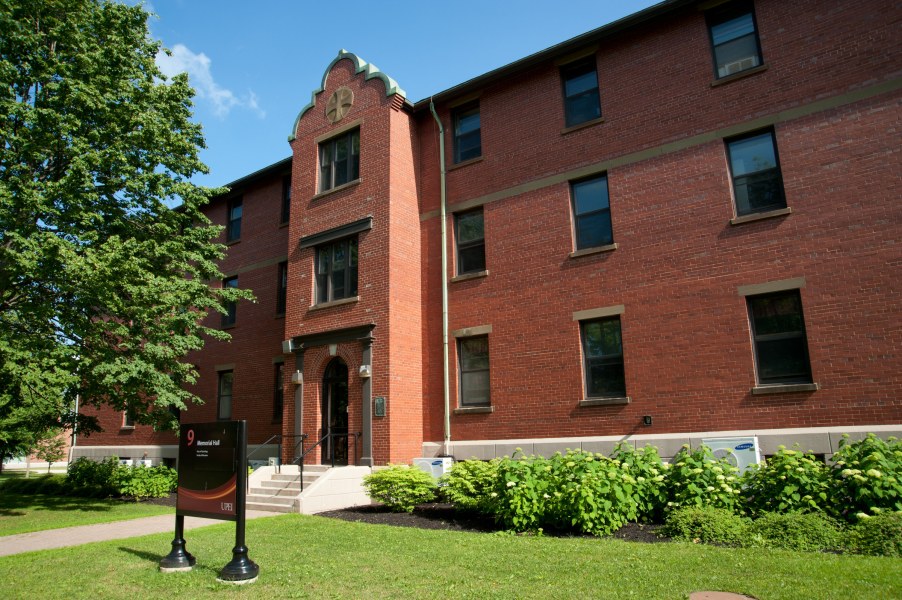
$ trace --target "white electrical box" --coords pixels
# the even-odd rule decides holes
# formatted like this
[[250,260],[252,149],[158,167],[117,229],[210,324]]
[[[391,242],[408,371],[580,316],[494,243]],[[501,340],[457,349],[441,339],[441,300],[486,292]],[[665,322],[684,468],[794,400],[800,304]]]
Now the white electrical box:
[[710,448],[715,458],[726,458],[730,463],[739,468],[741,475],[750,465],[761,463],[761,455],[756,436],[748,437],[722,438],[710,438],[702,440],[702,444]]
[[144,466],[147,467],[153,467],[153,463],[152,459],[140,459],[139,464]]
[[279,466],[280,462],[279,457],[268,457],[268,466],[273,466],[271,467]]
[[119,461],[120,465],[131,467],[134,464],[132,459],[120,459]]
[[439,478],[450,470],[453,465],[453,458],[449,457],[427,458],[413,458],[413,464],[414,466],[430,474],[435,478]]

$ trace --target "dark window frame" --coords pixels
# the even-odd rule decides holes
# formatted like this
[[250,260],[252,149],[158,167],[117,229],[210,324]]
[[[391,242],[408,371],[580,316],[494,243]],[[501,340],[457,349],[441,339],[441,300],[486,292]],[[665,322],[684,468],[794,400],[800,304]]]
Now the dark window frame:
[[[226,313],[221,316],[221,327],[224,328],[234,327],[237,323],[237,301],[225,302]],[[237,275],[222,279],[222,288],[238,288],[238,276]]]
[[243,211],[243,198],[239,196],[228,201],[227,210],[226,241],[228,243],[239,241],[241,237],[241,230]]
[[[759,385],[812,384],[813,380],[801,294],[799,289],[791,289],[769,293],[747,296],[746,301],[754,355],[756,380]],[[785,329],[781,331],[761,332],[766,327],[762,317],[758,317],[766,308],[765,303],[789,298],[797,306],[798,310],[795,318],[800,326],[796,329]],[[776,343],[778,352],[784,352],[795,343],[796,347],[794,357],[801,369],[780,374],[764,374],[772,369],[776,351],[764,349],[768,347],[773,348]],[[773,318],[782,318],[784,323],[792,320],[792,315],[782,314]]]
[[[217,420],[231,420],[234,410],[234,370],[224,370],[217,373],[218,378],[217,387]],[[228,409],[227,414],[223,409],[225,405]],[[227,386],[227,394],[226,391],[226,384]]]
[[[706,17],[714,74],[716,79],[722,79],[760,66],[764,64],[754,7],[752,1],[735,1],[707,12]],[[723,56],[729,52],[728,45],[744,38],[753,38],[755,52],[753,56],[747,56],[737,60],[728,60]],[[718,42],[716,29],[732,22],[736,25],[736,21],[747,17],[748,21],[745,26],[751,25],[751,31]],[[737,64],[752,59],[748,65],[744,66]],[[735,65],[735,69],[727,69],[727,65]]]
[[[737,217],[758,214],[786,208],[787,204],[775,132],[772,128],[747,133],[742,135],[726,139],[725,142],[733,192],[734,205]],[[771,150],[773,154],[774,166],[753,171],[744,172],[737,175],[737,167],[736,163],[737,145],[769,136]],[[753,205],[754,200],[753,193],[755,189],[761,195],[771,194],[774,200],[767,203],[758,202]]]
[[123,420],[121,428],[126,429],[131,429],[135,428],[135,419],[133,410],[131,407],[127,407],[123,412]]
[[[481,130],[481,113],[478,100],[453,109],[453,158],[455,164],[482,157]],[[461,132],[461,125],[466,123],[466,120],[475,115],[477,123],[476,128],[465,132]]]
[[[560,70],[564,105],[565,129],[601,118],[600,90],[598,78],[596,58],[594,54],[562,66]],[[589,74],[594,76],[594,86],[576,91],[568,91],[568,87]]]
[[[458,366],[458,401],[460,407],[483,407],[491,405],[490,349],[487,335],[457,338]],[[489,385],[485,390],[485,399],[478,398],[474,400],[468,393],[467,381],[471,376],[484,373]],[[472,367],[472,361],[483,357],[473,353],[470,349],[473,344],[484,344],[484,353],[485,367]]]
[[[480,272],[486,270],[485,243],[485,224],[483,207],[472,210],[454,214],[455,242],[457,247],[456,258],[457,275]],[[461,221],[477,215],[481,217],[482,236],[477,238],[461,240]]]
[[[360,145],[360,129],[356,128],[322,142],[319,146],[319,189],[320,193],[348,184],[359,179]],[[344,143],[347,154],[346,158],[341,158],[340,151]]]
[[274,364],[274,381],[273,408],[272,423],[281,423],[283,419],[284,399],[284,370],[285,366],[284,362],[279,362]]
[[[622,325],[620,315],[614,315],[601,318],[580,321],[580,335],[583,358],[583,373],[586,397],[590,399],[595,398],[627,398],[622,333]],[[617,333],[616,331],[618,349],[616,353],[603,353],[594,352],[590,346],[588,328],[597,324],[603,327],[610,323],[616,323]],[[618,379],[616,383],[622,384],[615,390],[603,391],[593,377],[594,369],[604,368],[617,370]],[[607,384],[610,388],[610,380],[599,383]]]
[[[607,173],[570,182],[571,200],[571,208],[573,216],[574,241],[576,251],[607,246],[614,243],[613,226]],[[587,197],[580,194],[581,190],[597,182],[603,182],[604,190],[603,207],[580,211],[580,200]],[[594,199],[589,201],[595,203]]]
[[282,225],[289,223],[290,218],[291,198],[291,175],[285,175],[282,179],[282,189],[281,202],[280,219],[279,223]]
[[282,316],[285,314],[287,305],[287,297],[288,261],[283,261],[278,264],[277,271],[276,316]]
[[[359,268],[358,257],[359,244],[357,236],[351,236],[320,245],[316,247],[314,268],[315,274],[315,284],[316,304],[322,304],[358,296],[358,272]],[[335,269],[336,257],[336,249],[341,249],[345,251],[346,266],[341,269]],[[336,275],[340,270],[342,274],[340,283]]]

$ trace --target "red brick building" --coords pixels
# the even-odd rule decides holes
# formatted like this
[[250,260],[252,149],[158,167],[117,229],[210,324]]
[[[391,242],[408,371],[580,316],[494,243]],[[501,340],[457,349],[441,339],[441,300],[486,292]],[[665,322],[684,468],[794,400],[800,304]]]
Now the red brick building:
[[[333,434],[307,461],[318,462],[334,449],[338,462],[381,464],[440,454],[487,458],[522,450],[546,454],[569,447],[608,452],[618,440],[657,444],[666,457],[684,443],[711,437],[757,435],[764,453],[793,442],[831,455],[841,434],[902,433],[900,130],[902,8],[887,1],[698,1],[670,0],[414,103],[392,79],[353,53],[340,51],[290,130],[291,158],[230,184],[231,191],[207,207],[211,220],[226,226],[225,284],[253,289],[258,302],[241,302],[229,318],[209,317],[231,330],[231,344],[212,342],[192,359],[202,374],[196,391],[207,403],[182,414],[184,423],[222,418],[248,419],[252,446],[276,435],[308,435],[307,444]],[[98,455],[124,445],[130,454],[175,457],[174,438],[120,427],[122,415],[107,415],[105,430],[75,452]],[[295,457],[287,440],[283,460]]]

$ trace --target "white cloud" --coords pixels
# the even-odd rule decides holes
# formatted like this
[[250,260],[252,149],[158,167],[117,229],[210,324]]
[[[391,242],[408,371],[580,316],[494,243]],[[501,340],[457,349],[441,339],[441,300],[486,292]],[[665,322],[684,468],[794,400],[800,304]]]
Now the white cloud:
[[265,118],[266,112],[260,108],[256,94],[250,90],[244,95],[240,97],[230,90],[222,87],[215,81],[211,72],[211,60],[203,52],[196,54],[182,44],[176,44],[171,50],[171,55],[161,52],[157,54],[156,61],[158,67],[167,78],[183,72],[188,74],[190,83],[196,91],[197,98],[209,101],[216,117],[225,118],[234,107],[244,108],[254,112],[261,118]]

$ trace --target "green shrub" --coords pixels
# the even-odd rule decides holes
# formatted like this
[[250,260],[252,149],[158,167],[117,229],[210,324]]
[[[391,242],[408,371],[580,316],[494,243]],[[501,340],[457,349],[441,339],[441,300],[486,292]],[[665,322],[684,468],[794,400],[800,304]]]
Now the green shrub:
[[659,521],[662,516],[667,500],[667,492],[665,486],[665,473],[667,468],[660,456],[656,447],[648,445],[640,449],[634,449],[632,445],[621,442],[615,448],[611,458],[615,463],[619,462],[621,469],[635,480],[633,494],[636,505],[636,516],[637,520],[646,522]]
[[790,449],[780,446],[777,453],[762,465],[755,465],[748,469],[741,479],[745,506],[751,514],[758,515],[768,512],[786,513],[795,511],[810,512],[822,512],[830,509],[829,497],[831,493],[832,475],[830,467],[809,453],[804,453],[797,449]]
[[417,468],[413,468],[406,465],[391,465],[387,468],[381,469],[363,478],[363,486],[370,497],[374,500],[381,502],[391,509],[398,512],[412,512],[416,505],[434,500],[436,493],[436,482],[431,475]]
[[[495,490],[496,509],[495,516],[505,527],[517,531],[539,531],[546,528],[571,529],[596,535],[607,535],[615,531],[628,521],[636,521],[645,510],[645,499],[653,496],[653,488],[661,483],[644,475],[652,475],[653,455],[645,452],[630,454],[624,449],[615,459],[588,452],[570,450],[564,455],[557,453],[551,458],[533,456],[520,459],[503,459],[498,466],[498,477]],[[634,473],[643,473],[643,482],[639,483]]]
[[846,435],[839,443],[839,449],[833,456],[834,464],[834,496],[832,503],[837,516],[853,521],[863,516],[874,515],[882,511],[897,512],[902,511],[902,442],[894,437],[884,440],[872,434],[868,434],[866,438],[850,444]]
[[739,516],[728,509],[707,506],[699,507],[691,506],[676,509],[669,513],[661,530],[662,534],[679,540],[737,546],[741,544],[749,523],[748,519]]
[[177,486],[177,474],[175,470],[162,465],[155,467],[142,466],[133,467],[119,466],[115,472],[113,479],[117,492],[123,496],[132,497],[137,501],[148,498],[164,497],[175,490]]
[[115,477],[117,472],[121,467],[116,456],[110,456],[101,461],[96,461],[86,457],[81,457],[70,463],[67,472],[67,482],[73,495],[78,495],[76,491],[80,489],[90,489],[94,494],[113,495],[117,493]]
[[739,498],[740,490],[738,478],[738,469],[730,464],[725,458],[715,459],[710,449],[703,445],[691,450],[687,443],[674,457],[666,473],[665,484],[668,499],[667,510],[690,506],[700,507],[705,506],[735,510]]
[[63,495],[60,490],[65,490],[65,476],[61,475],[47,474],[43,474],[35,477],[10,479],[4,482],[0,488],[3,493],[22,495],[46,494]]
[[902,557],[902,512],[884,512],[872,517],[863,518],[849,531],[848,540],[848,549],[852,552],[863,554],[896,557]]
[[744,545],[755,547],[766,547],[802,551],[824,551],[837,550],[843,547],[843,535],[837,522],[831,518],[820,513],[811,513],[791,512],[789,513],[766,513],[749,525]]
[[494,459],[490,461],[468,460],[455,463],[449,472],[442,477],[440,487],[442,494],[457,508],[464,510],[470,510],[485,514],[491,513],[494,509],[495,503],[494,499],[491,495],[495,487],[498,476],[498,467],[499,459]]

